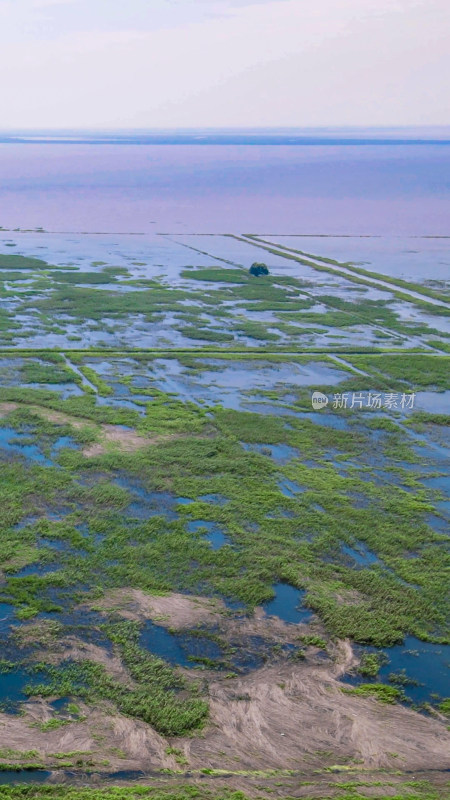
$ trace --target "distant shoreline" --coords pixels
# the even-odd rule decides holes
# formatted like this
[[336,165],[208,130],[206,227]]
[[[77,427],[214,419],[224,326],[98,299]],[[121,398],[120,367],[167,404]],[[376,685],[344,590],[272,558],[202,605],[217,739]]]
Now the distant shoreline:
[[166,129],[144,130],[100,130],[96,131],[84,130],[31,130],[0,131],[0,144],[57,144],[130,145],[234,145],[309,146],[354,146],[377,145],[381,146],[430,145],[450,146],[450,128],[433,128],[396,128],[288,129],[277,128],[271,129]]

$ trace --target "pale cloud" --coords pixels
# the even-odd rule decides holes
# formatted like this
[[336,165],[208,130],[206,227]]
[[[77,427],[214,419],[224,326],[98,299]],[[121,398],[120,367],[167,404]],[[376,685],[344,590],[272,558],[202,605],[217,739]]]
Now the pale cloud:
[[[273,125],[404,124],[447,124],[450,118],[445,75],[450,69],[446,33],[450,24],[450,8],[445,0],[321,0],[320,4],[304,0],[268,0],[264,2],[183,0],[183,14],[176,13],[180,4],[156,1],[149,5],[164,14],[146,12],[144,25],[111,25],[106,16],[99,30],[98,21],[77,10],[77,26],[45,27],[25,36],[8,40],[0,47],[0,85],[3,109],[8,109],[0,127],[113,127]],[[67,1],[68,13],[84,6],[84,0]],[[142,15],[144,5],[129,0],[128,7]],[[55,0],[25,0],[42,8]],[[124,20],[134,24],[138,20],[130,13]],[[195,6],[196,13],[186,13]]]
[[17,16],[29,13],[36,9],[36,10],[43,9],[55,6],[61,6],[72,5],[78,1],[76,0],[0,0],[0,12],[8,13],[12,13]]
[[76,0],[31,0],[31,8],[36,9],[47,8],[52,6],[69,5],[75,4]]

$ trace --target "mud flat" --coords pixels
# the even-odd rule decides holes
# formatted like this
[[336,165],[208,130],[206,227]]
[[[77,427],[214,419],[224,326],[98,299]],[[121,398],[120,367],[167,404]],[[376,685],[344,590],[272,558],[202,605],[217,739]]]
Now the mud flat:
[[[99,797],[154,797],[162,800],[267,798],[444,798],[449,765],[448,492],[449,447],[447,401],[450,390],[447,297],[445,284],[425,281],[416,258],[413,274],[400,271],[377,285],[362,265],[345,262],[342,241],[333,265],[333,242],[312,258],[295,241],[260,236],[272,244],[264,256],[255,239],[225,236],[72,237],[10,232],[0,263],[3,302],[0,322],[0,797],[87,797],[95,789]],[[249,265],[266,257],[270,275],[252,279]],[[314,390],[327,398],[327,410],[312,408]],[[377,242],[370,271],[387,247]]]
[[[51,699],[26,702],[20,716],[0,715],[0,751],[12,753],[18,770],[26,751],[32,752],[41,772],[53,773],[55,780],[66,780],[70,767],[71,780],[83,784],[83,773],[92,772],[99,779],[121,774],[124,785],[133,777],[143,786],[153,781],[175,786],[177,781],[187,781],[193,785],[226,786],[257,796],[255,781],[266,783],[267,790],[281,797],[289,786],[296,796],[317,796],[316,789],[327,778],[328,792],[334,797],[333,773],[344,774],[353,781],[399,783],[398,772],[416,774],[431,781],[431,786],[439,786],[447,772],[450,735],[441,719],[428,717],[402,706],[385,704],[376,699],[349,695],[350,686],[340,679],[357,660],[348,641],[337,641],[330,646],[328,659],[321,658],[319,647],[307,644],[301,660],[292,661],[284,655],[273,657],[263,667],[230,677],[207,669],[194,677],[189,669],[189,681],[200,681],[209,700],[210,715],[199,737],[163,737],[147,724],[116,712],[111,708],[79,704],[75,716],[60,706],[60,726],[50,724],[55,718]],[[308,626],[288,623],[265,614],[262,608],[243,620],[226,614],[225,606],[197,597],[183,597],[178,594],[154,597],[137,592],[118,592],[102,601],[106,609],[117,608],[124,618],[135,617],[157,620],[158,624],[179,632],[197,625],[212,625],[224,639],[244,647],[256,638],[285,644],[308,640]],[[73,636],[61,641],[53,659],[87,659],[104,667],[109,674],[126,685],[133,680],[120,658],[97,646],[80,642]],[[45,732],[36,740],[38,729]],[[276,777],[280,784],[273,790]]]

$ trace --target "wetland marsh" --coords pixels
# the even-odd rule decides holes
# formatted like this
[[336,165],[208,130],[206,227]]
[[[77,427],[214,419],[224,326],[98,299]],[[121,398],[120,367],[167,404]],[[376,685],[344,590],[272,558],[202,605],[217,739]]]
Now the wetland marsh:
[[[84,798],[83,782],[119,786],[124,797],[167,796],[255,797],[263,784],[275,796],[369,797],[361,785],[389,784],[404,796],[438,798],[447,765],[450,661],[448,605],[450,322],[446,281],[429,279],[429,260],[449,258],[444,241],[415,241],[416,254],[409,272],[404,242],[372,241],[323,240],[261,235],[87,235],[2,230],[0,240],[0,796],[33,798],[32,785],[65,782],[68,797]],[[262,259],[270,269],[267,276],[250,276],[249,266]],[[328,397],[327,409],[312,408],[313,391]],[[348,796],[332,770],[354,780]],[[422,787],[407,787],[408,775],[422,775]],[[398,270],[381,267],[390,252]],[[369,408],[368,395],[382,398]]]

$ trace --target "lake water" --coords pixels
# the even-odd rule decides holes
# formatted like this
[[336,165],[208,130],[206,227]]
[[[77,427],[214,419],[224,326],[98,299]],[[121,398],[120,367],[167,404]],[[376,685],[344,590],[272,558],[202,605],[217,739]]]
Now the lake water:
[[[450,673],[450,646],[421,641],[409,635],[402,644],[396,645],[383,651],[387,656],[386,662],[381,667],[379,673],[379,680],[384,683],[390,683],[403,689],[407,698],[415,703],[428,703],[437,697],[442,699],[448,696],[448,692]],[[343,680],[358,684],[369,682],[373,679],[362,676],[347,676]],[[363,648],[367,652],[376,652],[375,648]],[[409,682],[403,685],[402,678],[403,674]],[[395,676],[400,676],[400,680],[396,680]]]
[[[160,140],[171,144],[155,144],[155,137],[113,135],[102,139],[77,137],[64,144],[56,139],[21,143],[0,139],[0,225],[6,228],[32,228],[41,226],[50,231],[131,232],[229,232],[253,231],[261,233],[312,234],[448,235],[449,208],[448,185],[450,170],[450,146],[436,143],[404,144],[405,138],[417,140],[417,134],[411,130],[395,143],[393,137],[376,140],[358,130],[351,138],[340,134],[296,138],[297,144],[261,144],[270,141],[289,142],[294,138],[262,139],[257,136],[196,139],[196,146],[186,143],[190,138],[175,136]],[[227,141],[231,144],[211,144],[215,141]]]

